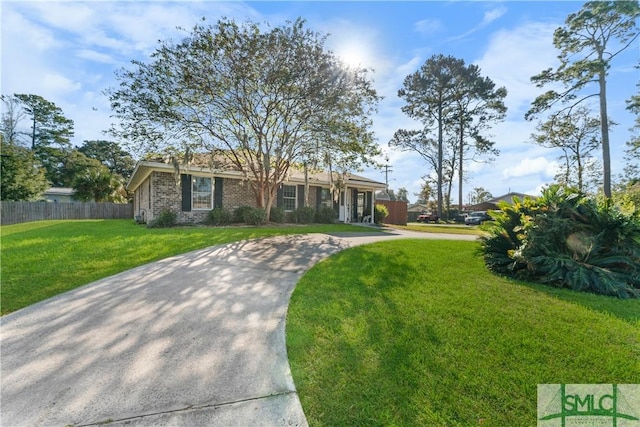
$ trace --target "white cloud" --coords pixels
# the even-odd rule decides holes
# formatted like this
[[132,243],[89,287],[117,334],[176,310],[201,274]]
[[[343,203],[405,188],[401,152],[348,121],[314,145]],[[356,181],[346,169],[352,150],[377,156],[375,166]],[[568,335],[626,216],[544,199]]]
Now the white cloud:
[[496,32],[491,38],[488,47],[480,59],[473,62],[481,68],[482,74],[488,76],[499,86],[504,86],[508,88],[506,103],[510,111],[510,115],[516,114],[521,118],[528,109],[532,100],[544,91],[531,83],[530,78],[545,69],[554,66],[557,62],[557,54],[552,42],[556,24],[534,23],[530,23],[508,30],[504,29]]
[[546,178],[553,178],[559,168],[556,161],[550,161],[544,157],[537,157],[532,159],[527,157],[522,159],[519,163],[512,167],[509,167],[503,170],[502,174],[505,179],[511,178],[528,177],[526,176],[537,175]]
[[114,64],[118,62],[109,54],[98,52],[94,50],[88,49],[82,49],[77,52],[77,57],[91,61],[103,63],[108,64]]
[[80,90],[82,88],[82,84],[79,82],[75,82],[69,79],[62,75],[55,73],[48,73],[43,75],[43,78],[41,83],[44,88],[51,92],[58,93],[72,92]]
[[480,25],[484,27],[485,26],[496,20],[502,16],[507,12],[506,8],[501,6],[494,9],[489,10],[485,12],[482,23]]
[[440,21],[432,19],[425,19],[418,21],[414,24],[414,28],[416,32],[422,35],[430,35],[441,31],[444,27]]
[[483,20],[477,25],[463,34],[450,38],[449,41],[459,40],[464,38],[486,27],[494,21],[504,15],[507,11],[506,7],[501,6],[496,8],[486,11],[483,16]]

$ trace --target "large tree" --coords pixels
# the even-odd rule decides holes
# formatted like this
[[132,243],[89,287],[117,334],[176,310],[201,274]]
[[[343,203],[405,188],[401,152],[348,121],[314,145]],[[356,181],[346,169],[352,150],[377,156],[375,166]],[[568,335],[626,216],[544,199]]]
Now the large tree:
[[74,199],[86,202],[92,201],[99,202],[103,202],[126,203],[127,199],[123,184],[118,176],[113,174],[104,166],[94,168],[90,168],[80,171],[75,175],[73,183],[74,193]]
[[475,187],[468,195],[469,204],[473,205],[482,203],[491,199],[493,195],[483,187]]
[[20,102],[31,123],[31,131],[29,137],[31,148],[35,156],[45,168],[47,179],[55,186],[60,186],[64,184],[61,174],[61,169],[65,158],[71,150],[70,138],[74,135],[73,121],[65,117],[62,109],[51,102],[38,95],[28,94],[17,94],[13,97]]
[[457,85],[453,116],[450,126],[456,136],[455,138],[457,149],[458,199],[459,209],[463,210],[463,197],[464,167],[466,161],[477,160],[479,155],[499,155],[498,150],[494,148],[495,142],[490,140],[485,132],[493,123],[504,120],[507,108],[504,102],[508,90],[504,87],[497,88],[494,82],[488,77],[482,77],[478,66],[472,64],[461,69],[462,75],[457,80]]
[[[553,44],[560,52],[560,65],[554,70],[550,67],[531,79],[539,88],[549,84],[560,83],[563,87],[561,91],[550,90],[535,99],[525,117],[530,120],[540,113],[556,107],[560,104],[559,112],[570,111],[578,104],[592,97],[597,97],[599,102],[603,169],[603,192],[606,197],[611,197],[611,177],[609,131],[610,122],[607,110],[607,77],[612,61],[638,38],[639,33],[636,21],[640,13],[640,7],[637,0],[631,1],[592,1],[585,3],[579,12],[570,14],[565,21],[565,26],[555,29]],[[592,86],[596,91],[589,91]]]
[[[627,102],[627,109],[636,115],[633,127],[629,130],[632,132],[630,140],[626,142],[627,147],[626,152],[625,159],[627,163],[624,171],[627,179],[631,181],[640,181],[640,94],[635,94]],[[636,86],[640,89],[640,83]]]
[[583,105],[574,110],[560,114],[554,115],[548,120],[537,125],[537,133],[532,134],[531,138],[533,142],[547,148],[560,149],[562,153],[560,157],[563,167],[559,174],[559,181],[566,185],[575,186],[583,193],[586,189],[586,174],[588,170],[588,160],[592,157],[591,153],[600,146],[599,132],[600,126],[600,120],[596,117],[591,116],[590,110]]
[[36,201],[41,199],[44,191],[50,186],[45,176],[44,170],[34,156],[31,150],[22,146],[6,142],[2,135],[0,139],[1,150],[0,159],[0,194],[1,200],[28,201]]
[[367,70],[346,68],[324,47],[325,37],[306,29],[302,20],[265,30],[255,23],[240,25],[225,19],[214,25],[196,25],[186,39],[178,43],[162,41],[147,63],[134,60],[132,69],[122,69],[117,75],[120,87],[108,91],[114,115],[121,122],[111,130],[131,151],[192,153],[203,152],[213,153],[244,173],[254,192],[257,205],[269,211],[276,197],[278,187],[287,178],[290,168],[298,164],[307,164],[357,168],[379,153],[371,131],[370,113],[376,108],[378,97],[367,77]]
[[[406,77],[398,95],[407,102],[402,108],[403,112],[412,118],[420,121],[423,127],[419,130],[397,130],[389,145],[418,153],[433,166],[437,176],[437,195],[438,215],[442,217],[443,203],[443,187],[447,187],[447,204],[449,202],[454,174],[459,173],[462,189],[463,169],[464,161],[469,159],[467,152],[493,152],[493,143],[483,136],[483,131],[491,122],[502,119],[506,110],[503,100],[506,96],[506,88],[496,88],[490,79],[481,77],[479,68],[474,65],[467,66],[463,60],[441,54],[432,56],[414,73]],[[462,197],[460,192],[460,202],[462,205]]]
[[129,152],[125,151],[117,142],[102,140],[85,140],[82,146],[78,147],[78,151],[90,158],[95,159],[99,161],[108,168],[111,173],[118,175],[126,179],[130,177],[135,165],[135,161]]
[[4,142],[10,145],[20,145],[25,139],[24,132],[20,130],[20,124],[26,117],[26,113],[23,108],[22,102],[15,97],[3,95],[0,95],[0,99],[2,102],[1,132]]

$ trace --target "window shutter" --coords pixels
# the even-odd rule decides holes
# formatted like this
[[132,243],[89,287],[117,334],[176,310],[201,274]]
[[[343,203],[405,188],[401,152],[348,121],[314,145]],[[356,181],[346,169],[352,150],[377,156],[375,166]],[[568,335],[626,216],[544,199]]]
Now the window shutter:
[[214,207],[217,208],[222,208],[223,202],[223,178],[221,177],[215,177],[214,198]]
[[305,186],[303,185],[298,185],[297,191],[298,201],[298,207],[300,208],[304,207],[305,193]]
[[192,183],[192,179],[191,175],[183,174],[181,176],[182,205],[182,211],[191,211],[191,199]]
[[282,183],[278,188],[277,191],[276,206],[279,208],[283,208],[284,206],[284,191]]
[[316,187],[316,207],[315,205],[316,210],[319,210],[321,206],[322,202],[322,196],[323,188],[321,187]]

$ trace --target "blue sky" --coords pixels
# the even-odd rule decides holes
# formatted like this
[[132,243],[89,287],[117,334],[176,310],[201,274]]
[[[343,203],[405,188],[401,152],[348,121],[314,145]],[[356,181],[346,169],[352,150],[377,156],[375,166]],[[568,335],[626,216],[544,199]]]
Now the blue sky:
[[[476,187],[483,187],[497,197],[510,191],[537,194],[543,185],[553,180],[558,153],[527,142],[536,125],[523,119],[533,99],[543,91],[530,83],[530,77],[549,67],[557,66],[557,53],[552,44],[552,32],[563,23],[567,15],[580,9],[584,2],[564,1],[515,1],[331,2],[313,2],[121,1],[117,2],[97,1],[1,1],[1,45],[1,94],[31,93],[40,95],[62,108],[66,116],[75,122],[75,145],[81,145],[84,140],[109,139],[102,133],[111,123],[108,99],[102,93],[107,88],[116,86],[114,72],[134,59],[147,60],[160,39],[179,39],[182,34],[175,27],[192,28],[202,16],[212,23],[221,17],[279,24],[302,16],[313,30],[329,34],[327,46],[347,62],[373,68],[374,86],[384,98],[374,119],[374,132],[392,168],[389,178],[390,189],[407,188],[413,201],[424,176],[432,172],[417,154],[392,150],[386,145],[398,128],[416,128],[418,124],[404,116],[400,109],[404,103],[396,96],[405,76],[415,71],[433,54],[451,55],[479,66],[482,74],[508,90],[507,105],[509,109],[506,121],[493,127],[491,133],[501,154],[492,164],[476,163],[469,165],[464,195]],[[610,74],[609,109],[611,118],[617,123],[611,134],[612,168],[614,176],[622,172],[624,147],[634,118],[624,108],[626,99],[637,90],[639,71],[633,67],[640,59],[640,39],[615,62]],[[361,175],[384,182],[384,172],[367,168]]]

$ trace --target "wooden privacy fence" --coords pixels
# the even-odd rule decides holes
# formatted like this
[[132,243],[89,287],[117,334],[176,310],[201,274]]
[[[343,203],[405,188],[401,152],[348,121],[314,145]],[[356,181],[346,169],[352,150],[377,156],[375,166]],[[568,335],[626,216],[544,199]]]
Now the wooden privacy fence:
[[407,203],[402,201],[398,201],[376,200],[374,204],[380,204],[386,206],[389,212],[389,214],[383,221],[384,224],[407,225]]
[[133,219],[133,204],[99,203],[89,203],[73,202],[69,203],[59,202],[28,202],[4,201],[0,203],[1,217],[1,224],[6,225],[33,221],[46,220],[87,219]]

